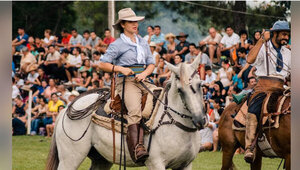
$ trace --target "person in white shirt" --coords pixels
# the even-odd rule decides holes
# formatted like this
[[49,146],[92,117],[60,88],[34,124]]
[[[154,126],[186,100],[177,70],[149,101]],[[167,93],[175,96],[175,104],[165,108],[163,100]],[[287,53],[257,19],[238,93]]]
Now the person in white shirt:
[[[270,31],[263,32],[263,35],[249,53],[247,59],[247,63],[251,64],[256,67],[256,75],[258,76],[258,80],[257,84],[254,88],[253,93],[249,101],[248,112],[246,118],[246,125],[245,146],[246,150],[245,153],[244,158],[247,163],[252,163],[254,159],[254,152],[251,148],[251,145],[255,137],[258,121],[260,117],[262,105],[267,95],[275,91],[278,92],[284,91],[284,83],[290,75],[291,67],[291,51],[284,46],[288,43],[290,36],[290,30],[289,23],[285,21],[276,21],[271,29],[272,35],[270,37]],[[268,55],[268,59],[266,58]]]
[[[211,27],[209,30],[209,34],[206,38],[199,42],[199,46],[208,45],[208,52],[211,62],[213,62],[213,58],[216,52],[218,45],[220,42],[222,38],[221,34],[217,33],[214,27]],[[218,62],[220,59],[221,58],[218,58]]]
[[150,45],[151,37],[154,33],[154,27],[150,25],[147,27],[147,32],[149,33],[142,38],[145,39]]
[[75,47],[77,48],[74,48],[72,52],[74,54],[72,55],[68,55],[68,57],[67,57],[65,66],[64,66],[69,73],[67,73],[69,82],[69,84],[71,80],[69,75],[68,74],[72,75],[70,76],[72,77],[76,77],[78,76],[77,71],[81,66],[82,64],[81,56],[80,53],[81,51],[79,47]]
[[210,87],[213,87],[211,86],[214,81],[216,80],[217,76],[212,70],[210,66],[205,66],[205,70],[206,74],[204,84]]
[[[239,42],[240,42],[240,37],[236,34],[231,26],[227,26],[225,30],[226,32],[226,33],[221,40],[219,45],[218,52],[218,57],[220,57],[221,55],[228,56],[226,57],[231,58],[231,53]],[[232,60],[231,61],[232,63]]]
[[43,46],[46,47],[47,47],[53,44],[54,39],[55,41],[55,36],[52,35],[52,31],[49,29],[47,29],[44,31],[44,35],[45,37],[46,38],[42,39]]

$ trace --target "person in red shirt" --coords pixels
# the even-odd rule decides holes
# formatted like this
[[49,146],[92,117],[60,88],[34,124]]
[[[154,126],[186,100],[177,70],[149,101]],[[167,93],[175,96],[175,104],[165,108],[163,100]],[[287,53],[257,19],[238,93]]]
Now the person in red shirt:
[[106,29],[105,32],[105,37],[103,41],[105,45],[106,43],[107,47],[109,44],[115,41],[115,38],[111,36],[111,31],[108,29]]
[[72,36],[73,35],[69,34],[67,30],[63,29],[61,32],[62,39],[61,43],[57,43],[56,45],[60,47],[67,48],[68,48],[68,45],[70,40]]

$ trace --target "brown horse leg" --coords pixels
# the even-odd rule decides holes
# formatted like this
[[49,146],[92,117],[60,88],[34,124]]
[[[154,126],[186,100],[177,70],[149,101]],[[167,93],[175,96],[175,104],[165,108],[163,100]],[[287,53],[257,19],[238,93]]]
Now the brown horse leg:
[[238,148],[237,145],[231,145],[233,146],[228,146],[221,148],[223,149],[222,160],[222,166],[221,170],[232,170],[234,166],[233,163],[233,156],[237,148]]
[[251,170],[261,170],[262,160],[262,155],[259,153],[257,153],[255,159],[253,163],[251,163]]
[[285,158],[285,168],[286,170],[290,170],[291,168],[291,161],[290,154],[288,154]]

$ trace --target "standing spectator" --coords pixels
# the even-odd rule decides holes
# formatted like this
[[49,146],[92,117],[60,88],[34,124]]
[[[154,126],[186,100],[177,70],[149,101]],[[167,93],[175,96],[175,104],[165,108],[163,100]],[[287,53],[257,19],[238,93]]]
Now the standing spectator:
[[181,56],[183,63],[185,60],[185,56],[188,52],[189,54],[189,42],[186,41],[186,40],[188,36],[189,35],[182,32],[180,32],[178,36],[175,37],[181,42],[176,46],[176,55],[180,55],[180,58]]
[[46,114],[46,116],[43,120],[44,126],[46,127],[47,133],[47,137],[51,137],[51,136],[53,132],[51,133],[49,124],[50,126],[53,122],[53,114],[54,116],[58,114],[58,107],[62,105],[64,105],[62,101],[58,99],[58,95],[56,93],[52,93],[51,95],[51,99],[48,104],[48,110]]
[[167,61],[172,63],[173,64],[174,64],[174,60],[176,48],[176,45],[175,40],[176,36],[172,33],[168,33],[167,35],[166,33],[165,39],[169,42],[167,46],[167,54],[164,55],[164,57]]
[[195,59],[197,55],[195,55],[196,45],[194,43],[190,43],[189,46],[189,52],[185,57],[185,61],[188,63],[192,63],[194,59]]
[[69,47],[72,48],[76,47],[80,47],[83,39],[82,35],[78,34],[77,29],[73,28],[71,31],[72,36],[69,42]]
[[113,42],[115,41],[115,38],[111,36],[111,31],[109,29],[105,29],[105,38],[103,40],[104,44],[106,44],[108,46]]
[[[211,27],[209,30],[209,36],[208,36],[200,42],[199,41],[199,46],[206,45],[208,45],[208,52],[210,59],[212,63],[214,62],[213,59],[216,53],[216,52],[218,45],[220,42],[222,38],[221,34],[217,33],[214,27]],[[220,60],[220,58],[218,58],[218,63]]]
[[[226,58],[231,58],[231,62],[232,61],[231,54],[231,53],[239,42],[240,40],[239,36],[235,33],[231,26],[227,26],[225,29],[226,33],[222,39],[221,40],[220,45],[218,49],[218,57],[219,59],[221,55],[228,57]],[[230,63],[232,64],[234,63]]]
[[53,45],[50,45],[49,48],[49,53],[47,54],[47,58],[45,62],[44,61],[45,71],[47,75],[51,75],[55,76],[56,72],[58,68],[58,63],[60,58],[60,54],[55,48]]
[[148,43],[149,44],[150,44],[152,35],[154,34],[154,27],[150,25],[147,27],[147,32],[148,34],[143,37]]
[[[154,35],[151,36],[151,40],[149,41],[157,43],[155,44],[165,49],[167,49],[167,46],[165,41],[165,37],[163,33],[161,33],[161,27],[159,25],[155,25],[157,26],[154,26]],[[165,51],[164,49],[163,51]]]
[[52,35],[52,31],[50,29],[46,29],[44,32],[44,34],[45,38],[42,40],[41,40],[43,44],[43,46],[47,48],[47,46],[48,48],[51,44],[52,46],[55,39],[55,36]]
[[81,44],[81,51],[85,53],[85,54],[89,56],[91,53],[92,48],[91,43],[92,40],[90,36],[90,32],[87,30],[85,30],[83,34],[83,38],[84,37]]
[[13,53],[14,55],[15,51],[20,52],[21,49],[24,49],[22,48],[27,46],[25,45],[27,45],[29,36],[25,33],[25,31],[23,27],[19,27],[18,29],[18,33],[19,35],[12,41]]
[[28,73],[28,68],[29,70],[30,65],[35,64],[37,62],[35,56],[31,53],[30,53],[28,48],[27,47],[23,47],[21,51],[21,55],[22,55],[21,59],[20,64],[21,73]]

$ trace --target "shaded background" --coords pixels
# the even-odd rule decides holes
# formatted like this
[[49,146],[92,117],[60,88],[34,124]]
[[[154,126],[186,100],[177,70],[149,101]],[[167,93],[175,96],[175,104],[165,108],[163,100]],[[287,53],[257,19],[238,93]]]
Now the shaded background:
[[[149,25],[161,25],[163,34],[171,32],[177,35],[181,31],[190,34],[188,41],[196,43],[207,35],[209,27],[214,26],[220,31],[229,25],[233,26],[237,34],[241,29],[247,29],[250,35],[257,29],[268,28],[277,20],[281,19],[290,21],[290,6],[291,2],[281,1],[268,1],[264,2],[248,1],[206,1],[202,2],[196,1],[166,1],[162,2],[156,1],[135,1],[131,2],[127,1],[115,1],[116,20],[118,16],[117,13],[121,8],[130,7],[139,15],[146,16],[146,20],[140,24],[139,32],[143,37],[146,33],[146,27]],[[104,35],[104,29],[108,27],[108,2],[100,1],[102,2],[73,2],[65,1],[63,2],[12,2],[13,14],[13,38],[17,36],[17,30],[18,26],[24,26],[26,31],[30,35],[37,36],[43,38],[45,29],[51,29],[56,34],[60,34],[61,29],[65,28],[69,30],[75,26],[81,35],[84,30],[95,30],[98,35]]]

